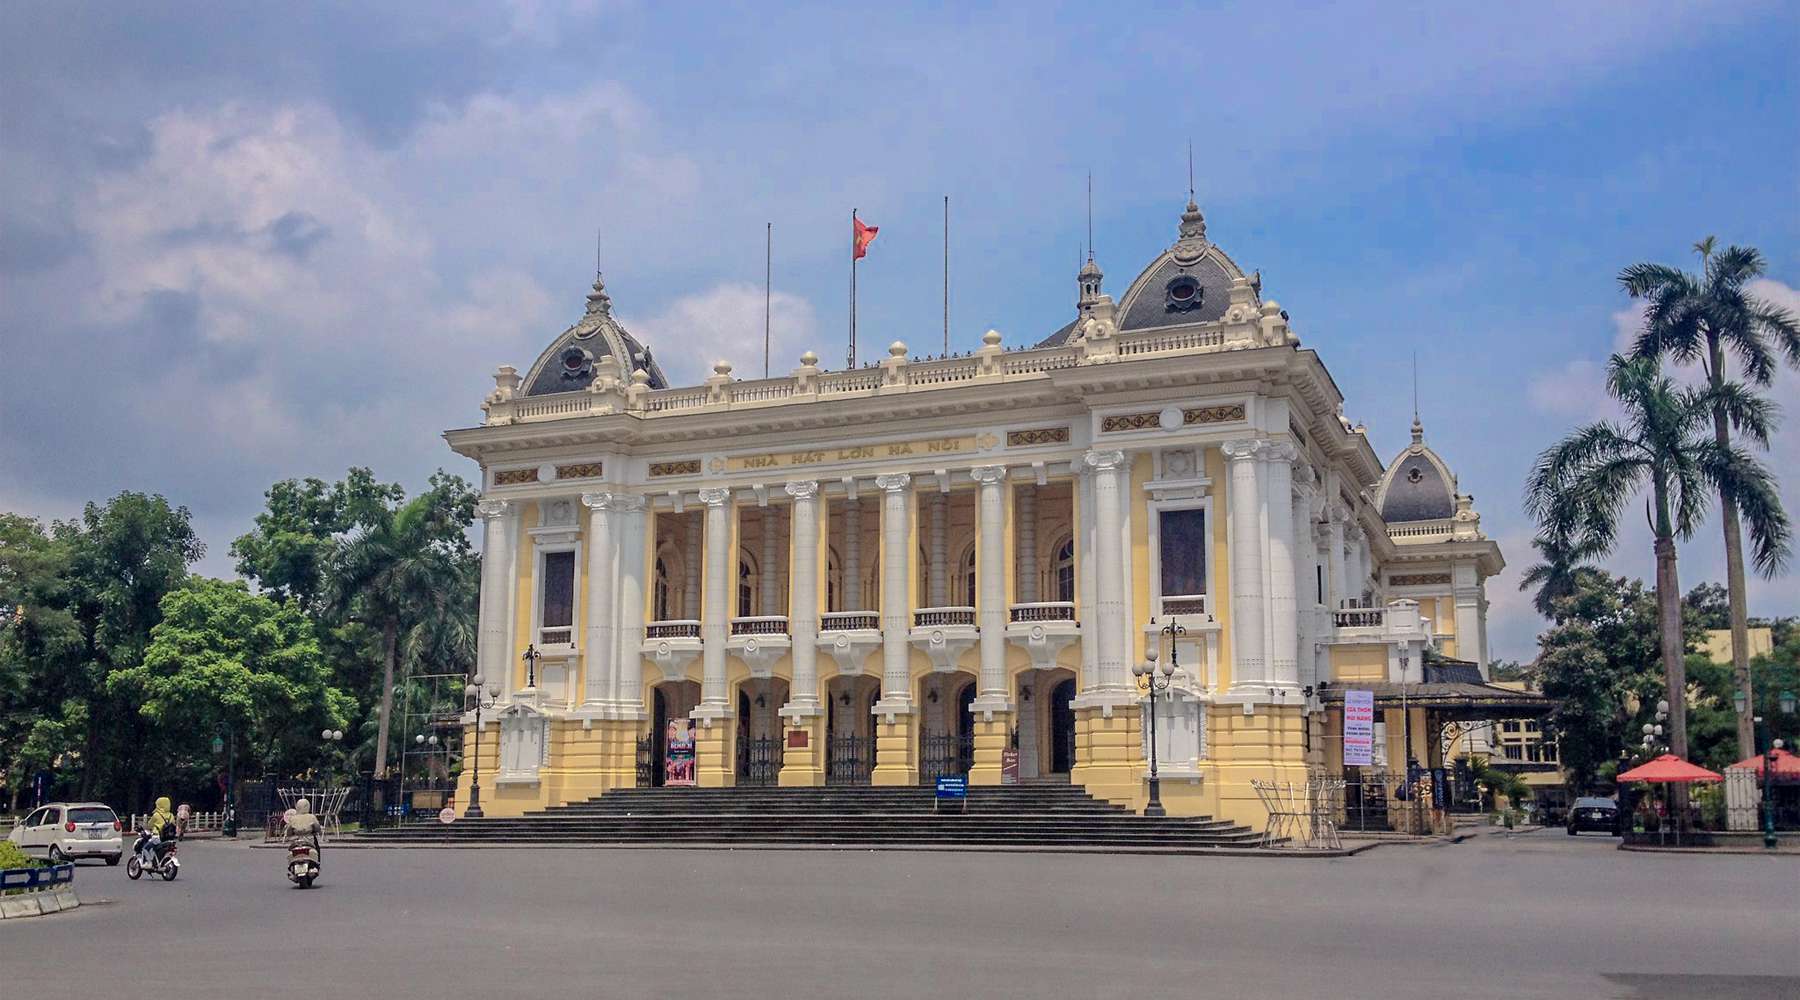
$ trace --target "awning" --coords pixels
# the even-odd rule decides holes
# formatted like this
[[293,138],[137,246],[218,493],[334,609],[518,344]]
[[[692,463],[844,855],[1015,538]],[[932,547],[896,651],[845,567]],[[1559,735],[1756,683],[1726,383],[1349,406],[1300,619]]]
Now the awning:
[[1644,764],[1617,775],[1617,780],[1624,782],[1639,781],[1653,783],[1687,783],[1724,780],[1720,774],[1690,763],[1672,754],[1662,754]]
[[1503,688],[1483,683],[1460,681],[1408,683],[1370,681],[1366,682],[1338,682],[1320,686],[1318,696],[1329,707],[1341,707],[1345,690],[1371,690],[1376,707],[1385,709],[1414,708],[1430,709],[1444,720],[1480,721],[1540,717],[1548,714],[1554,706],[1554,701],[1540,694]]
[[[1800,780],[1800,757],[1784,749],[1775,749],[1774,780],[1783,782]],[[1752,769],[1759,778],[1763,776],[1766,757],[1762,753],[1729,766],[1733,768]]]

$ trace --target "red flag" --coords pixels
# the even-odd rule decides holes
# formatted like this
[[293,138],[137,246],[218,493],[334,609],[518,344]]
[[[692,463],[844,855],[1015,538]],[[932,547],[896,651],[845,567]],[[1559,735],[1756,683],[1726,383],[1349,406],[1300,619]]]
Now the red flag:
[[865,225],[860,219],[853,216],[854,229],[853,234],[853,259],[860,259],[866,256],[868,246],[873,242],[879,231],[879,227]]

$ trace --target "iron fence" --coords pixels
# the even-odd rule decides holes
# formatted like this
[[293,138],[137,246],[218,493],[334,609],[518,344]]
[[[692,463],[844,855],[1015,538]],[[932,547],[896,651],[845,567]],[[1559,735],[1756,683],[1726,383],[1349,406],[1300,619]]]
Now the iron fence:
[[972,766],[973,752],[973,734],[927,733],[922,734],[920,744],[920,780],[922,784],[933,785],[938,777],[950,775],[966,775]]
[[829,737],[827,741],[827,757],[826,780],[828,785],[869,785],[874,761],[874,739],[852,735]]

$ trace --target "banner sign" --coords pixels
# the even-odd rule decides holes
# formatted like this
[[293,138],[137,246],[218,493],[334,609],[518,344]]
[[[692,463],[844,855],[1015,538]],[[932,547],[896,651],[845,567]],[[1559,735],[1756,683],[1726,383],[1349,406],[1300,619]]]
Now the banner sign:
[[1016,785],[1019,781],[1019,750],[1011,748],[1002,749],[1001,760],[1001,784],[1006,785]]
[[665,755],[665,786],[692,786],[696,785],[695,764],[695,738],[691,720],[673,720],[667,723]]
[[965,777],[944,775],[936,777],[935,784],[936,799],[963,799],[967,797],[967,782]]
[[1374,721],[1373,691],[1347,688],[1344,698],[1343,723],[1343,765],[1366,767],[1373,765]]

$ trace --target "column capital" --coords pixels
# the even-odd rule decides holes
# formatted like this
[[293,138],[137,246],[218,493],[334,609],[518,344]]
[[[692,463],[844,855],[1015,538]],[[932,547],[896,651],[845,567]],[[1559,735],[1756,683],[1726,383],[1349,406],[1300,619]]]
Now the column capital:
[[1292,462],[1292,485],[1296,493],[1310,498],[1313,494],[1318,483],[1318,477],[1311,465],[1302,459]]
[[880,474],[874,479],[878,488],[889,493],[898,493],[908,489],[912,476],[906,473]]
[[971,477],[982,485],[994,485],[1004,482],[1007,472],[1006,467],[994,465],[972,467],[969,471]]
[[1326,514],[1331,522],[1342,525],[1348,524],[1351,520],[1351,515],[1349,509],[1339,501],[1332,501],[1327,506]]
[[479,500],[477,504],[477,512],[484,518],[492,519],[503,516],[511,506],[511,502],[504,499],[487,498]]
[[1102,450],[1096,449],[1085,452],[1082,457],[1085,467],[1091,471],[1102,472],[1112,471],[1122,466],[1125,460],[1125,456],[1123,450]]
[[791,498],[809,500],[814,499],[817,495],[819,485],[817,480],[806,480],[802,481],[790,481],[785,484],[785,491]]
[[612,494],[612,505],[615,510],[628,513],[642,512],[647,506],[647,502],[644,496],[636,494]]
[[724,505],[729,499],[731,495],[731,490],[727,488],[704,488],[698,491],[698,496],[701,502],[709,507],[719,507]]
[[580,499],[583,505],[592,510],[608,510],[615,509],[615,503],[616,495],[608,492],[588,492],[581,494]]
[[1253,460],[1267,447],[1267,442],[1257,439],[1237,439],[1228,441],[1221,445],[1221,452],[1229,459],[1235,462]]
[[1298,457],[1299,451],[1292,441],[1285,440],[1274,440],[1266,442],[1264,450],[1265,460],[1272,462],[1280,462],[1291,463]]

